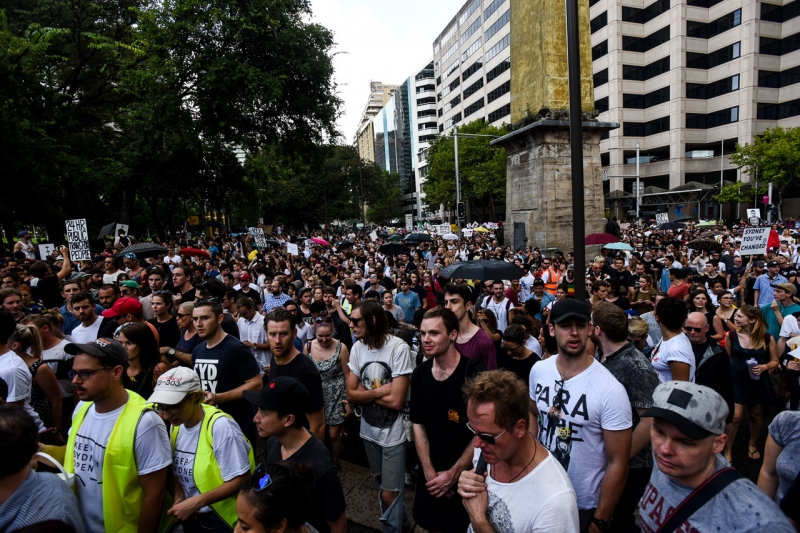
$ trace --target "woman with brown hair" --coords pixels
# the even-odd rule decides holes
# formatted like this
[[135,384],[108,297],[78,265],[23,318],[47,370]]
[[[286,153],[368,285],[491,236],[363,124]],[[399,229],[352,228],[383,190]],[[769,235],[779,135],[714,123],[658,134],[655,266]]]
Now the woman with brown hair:
[[149,326],[144,323],[129,322],[119,327],[115,336],[128,352],[129,364],[123,375],[123,385],[125,389],[130,390],[146,398],[152,393],[152,377],[153,369],[161,359],[158,345]]
[[159,345],[162,347],[175,347],[180,340],[181,336],[181,332],[174,314],[174,304],[173,295],[168,291],[163,290],[152,293],[151,300],[152,307],[155,317],[147,321],[157,329],[159,337]]
[[639,289],[634,289],[630,303],[630,308],[634,310],[640,315],[653,311],[654,307],[650,298],[658,292],[655,288],[653,276],[649,274],[643,274],[639,279]]
[[728,440],[725,446],[724,455],[730,462],[734,440],[743,416],[744,408],[748,408],[750,431],[748,454],[751,459],[758,460],[761,456],[757,446],[763,426],[763,406],[769,405],[773,392],[769,373],[779,365],[776,342],[766,330],[766,325],[760,309],[750,305],[739,308],[734,315],[735,331],[729,331],[726,343],[726,351],[731,358],[734,392],[734,408],[733,421],[726,429]]
[[486,333],[487,333],[492,340],[495,346],[495,350],[499,350],[503,332],[498,330],[498,326],[497,319],[493,311],[489,309],[482,309],[478,311],[477,316],[478,326]]

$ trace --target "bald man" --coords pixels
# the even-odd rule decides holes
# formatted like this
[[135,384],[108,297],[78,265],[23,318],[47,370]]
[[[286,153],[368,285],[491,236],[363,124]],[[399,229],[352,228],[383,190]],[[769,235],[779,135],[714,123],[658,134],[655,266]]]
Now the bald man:
[[695,382],[713,389],[724,398],[729,407],[728,424],[732,419],[734,403],[732,375],[730,359],[725,349],[708,336],[710,326],[704,313],[692,312],[688,316],[684,324],[684,331],[692,346],[696,361]]

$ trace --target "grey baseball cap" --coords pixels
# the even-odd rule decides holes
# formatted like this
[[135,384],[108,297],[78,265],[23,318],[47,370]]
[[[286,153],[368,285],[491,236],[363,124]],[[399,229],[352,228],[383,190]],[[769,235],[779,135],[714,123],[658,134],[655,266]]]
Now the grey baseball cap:
[[659,385],[655,390],[653,396],[653,406],[642,414],[643,417],[656,417],[661,418],[671,423],[688,437],[697,440],[713,435],[721,435],[725,431],[726,420],[729,410],[725,400],[717,392],[710,388],[690,382],[682,381],[669,381]]

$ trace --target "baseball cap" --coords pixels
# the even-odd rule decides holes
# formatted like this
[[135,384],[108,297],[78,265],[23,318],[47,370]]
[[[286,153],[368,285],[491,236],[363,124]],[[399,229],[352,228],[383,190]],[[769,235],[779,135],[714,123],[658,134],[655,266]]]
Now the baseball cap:
[[194,370],[186,367],[176,367],[166,372],[159,377],[157,381],[153,392],[147,400],[148,403],[155,403],[167,405],[175,405],[181,402],[189,392],[202,389],[201,383],[198,376]]
[[243,391],[243,398],[254,405],[262,409],[272,410],[287,414],[293,414],[304,427],[310,427],[306,415],[310,407],[310,396],[306,388],[297,379],[286,376],[281,376],[272,379],[261,391]]
[[797,292],[795,285],[791,283],[775,283],[770,286],[774,288],[779,288],[789,293],[794,296]]
[[534,286],[540,285],[543,286],[545,285],[544,281],[540,278],[536,278],[533,283]]
[[767,263],[767,267],[776,267],[780,266],[778,262],[776,261],[771,261]]
[[763,268],[765,265],[764,261],[758,260],[756,261],[754,261],[753,264],[756,267]]
[[249,274],[245,272],[241,273],[241,274],[239,279],[243,281],[250,281],[251,278]]
[[566,271],[574,271],[574,264],[569,264],[567,267]]
[[114,363],[125,367],[129,367],[129,360],[128,353],[121,343],[112,339],[106,337],[102,337],[88,343],[81,344],[69,343],[64,348],[65,353],[72,355],[84,354],[98,358],[110,358]]
[[141,313],[143,309],[142,305],[138,299],[130,297],[122,297],[115,301],[111,308],[102,312],[102,316],[108,318],[114,318],[118,316],[130,314],[136,314]]
[[131,252],[129,252],[124,255],[124,258],[129,259],[136,261],[138,261],[138,258],[135,253]]
[[139,286],[137,282],[132,280],[124,280],[119,283],[120,286],[123,286],[134,289],[139,290]]
[[729,410],[727,404],[720,394],[708,387],[685,381],[669,381],[659,385],[655,390],[653,396],[653,406],[642,414],[643,417],[659,417],[669,422],[690,438],[698,440],[713,435],[722,435],[725,430],[726,420]]
[[90,274],[86,272],[78,272],[73,275],[72,275],[70,279],[78,281],[84,279],[91,278]]
[[557,324],[570,318],[576,318],[590,322],[591,318],[590,309],[588,305],[584,302],[573,299],[566,299],[555,302],[550,313],[552,323]]
[[22,230],[18,232],[18,238],[21,238],[25,236],[30,234],[31,233],[27,230]]

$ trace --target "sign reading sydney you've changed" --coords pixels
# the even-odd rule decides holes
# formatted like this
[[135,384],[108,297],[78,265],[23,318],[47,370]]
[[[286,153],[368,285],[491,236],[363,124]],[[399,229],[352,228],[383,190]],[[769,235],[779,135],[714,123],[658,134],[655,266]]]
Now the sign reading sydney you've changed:
[[87,260],[91,260],[91,253],[89,243],[89,239],[87,227],[85,219],[65,220],[67,238],[71,260],[76,261]]

